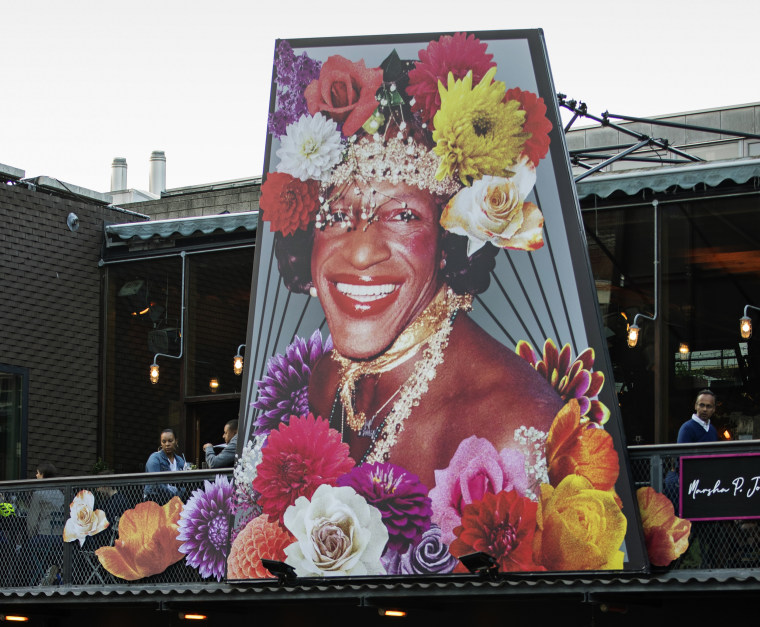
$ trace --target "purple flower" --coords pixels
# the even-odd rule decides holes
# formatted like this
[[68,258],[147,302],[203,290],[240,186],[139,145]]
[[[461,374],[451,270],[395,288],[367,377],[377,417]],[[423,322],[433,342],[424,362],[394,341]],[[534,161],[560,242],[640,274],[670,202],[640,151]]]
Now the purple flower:
[[269,117],[268,130],[276,139],[286,134],[287,125],[297,121],[303,115],[308,113],[304,92],[308,84],[319,77],[321,63],[310,58],[304,53],[298,56],[295,55],[290,44],[285,40],[281,40],[277,47],[275,63],[276,85],[276,109]]
[[187,563],[198,570],[202,577],[215,577],[219,582],[223,578],[229,545],[229,521],[231,513],[233,497],[233,485],[222,475],[217,475],[214,483],[204,480],[204,489],[195,489],[180,515],[178,540],[184,542],[179,548],[180,552],[185,553]]
[[308,387],[313,367],[323,354],[333,349],[331,337],[323,344],[321,333],[317,329],[308,340],[296,336],[292,344],[287,347],[284,355],[275,355],[269,360],[265,377],[257,383],[259,391],[258,399],[253,403],[253,407],[261,411],[254,422],[254,434],[259,435],[268,433],[282,423],[289,424],[290,415],[302,416],[309,413],[308,394]]
[[338,486],[350,486],[370,504],[379,510],[389,534],[387,551],[402,551],[421,538],[423,533],[430,527],[432,510],[431,501],[427,494],[428,490],[419,480],[417,476],[396,465],[389,463],[365,463],[339,478],[337,482]]
[[388,550],[381,560],[389,575],[406,575],[447,574],[452,572],[458,563],[458,559],[451,555],[446,544],[442,542],[440,528],[433,524],[423,535],[418,543],[410,547],[403,553]]

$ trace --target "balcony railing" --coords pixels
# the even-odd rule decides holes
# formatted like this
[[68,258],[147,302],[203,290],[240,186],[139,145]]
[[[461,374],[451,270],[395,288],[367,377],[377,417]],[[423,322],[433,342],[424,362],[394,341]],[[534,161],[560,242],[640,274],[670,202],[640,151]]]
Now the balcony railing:
[[[20,590],[53,586],[75,587],[95,586],[118,587],[131,585],[146,588],[169,585],[180,586],[216,583],[216,578],[204,577],[182,558],[158,574],[130,580],[115,576],[104,568],[96,553],[99,548],[115,546],[118,535],[118,520],[123,512],[147,501],[163,504],[175,493],[185,502],[208,481],[213,482],[218,474],[231,479],[232,469],[163,473],[96,476],[0,483],[0,588]],[[669,567],[675,570],[704,570],[760,567],[760,523],[752,520],[693,521],[689,550]],[[635,446],[629,448],[629,460],[635,488],[650,486],[670,497],[678,509],[677,472],[681,455],[760,452],[760,441],[695,445]],[[63,542],[63,529],[70,515],[70,504],[81,490],[93,494],[96,509],[102,510],[111,523],[106,530],[78,541]]]

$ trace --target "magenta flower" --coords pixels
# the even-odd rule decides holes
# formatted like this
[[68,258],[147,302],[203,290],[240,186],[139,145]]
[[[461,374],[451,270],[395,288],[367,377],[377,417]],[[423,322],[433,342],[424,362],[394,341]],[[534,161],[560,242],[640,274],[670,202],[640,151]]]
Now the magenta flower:
[[226,558],[229,546],[229,523],[233,499],[233,485],[225,476],[217,475],[214,483],[204,480],[204,488],[195,490],[180,514],[178,540],[183,542],[178,551],[186,554],[187,563],[198,570],[202,577],[215,577],[219,582],[224,577]]
[[291,415],[299,416],[309,414],[308,387],[313,367],[323,354],[332,350],[332,338],[323,343],[320,331],[316,330],[308,340],[297,336],[287,348],[284,355],[275,355],[269,360],[265,377],[257,383],[259,394],[258,399],[253,403],[253,407],[261,411],[254,421],[254,434],[258,435],[265,434],[278,427],[281,423],[288,424]]
[[516,352],[550,383],[564,401],[575,399],[579,401],[581,418],[600,426],[607,422],[610,412],[606,406],[595,398],[603,387],[604,381],[604,373],[592,371],[595,355],[593,348],[586,348],[571,364],[572,354],[569,344],[565,344],[560,352],[552,339],[547,339],[544,345],[543,357],[540,361],[530,343],[521,340],[516,347]]
[[382,516],[382,521],[389,533],[388,550],[403,550],[420,539],[431,523],[431,499],[427,496],[428,490],[420,481],[418,477],[399,466],[389,463],[364,463],[338,479],[337,486],[350,486],[370,504],[379,510]]
[[518,451],[504,448],[500,453],[487,439],[471,436],[460,443],[447,468],[443,470],[435,470],[436,485],[430,492],[433,510],[432,521],[441,528],[441,540],[448,545],[455,539],[454,528],[460,525],[464,507],[472,502],[481,500],[485,494],[511,490],[515,490],[521,495],[525,494],[528,484],[524,455]]

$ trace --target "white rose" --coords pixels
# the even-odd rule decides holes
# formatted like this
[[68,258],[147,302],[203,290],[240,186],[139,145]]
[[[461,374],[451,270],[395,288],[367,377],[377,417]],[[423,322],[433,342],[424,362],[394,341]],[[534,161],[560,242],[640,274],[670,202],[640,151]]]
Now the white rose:
[[523,159],[514,169],[514,175],[509,178],[486,176],[458,192],[448,203],[444,209],[441,218],[441,226],[450,232],[468,237],[468,257],[488,242],[498,247],[522,250],[535,250],[543,246],[543,215],[536,205],[525,200],[536,183],[535,168]]
[[387,574],[380,561],[380,557],[388,540],[388,532],[382,522],[379,510],[371,505],[352,488],[320,485],[310,499],[301,496],[284,513],[284,524],[297,541],[285,548],[286,562],[295,568],[297,576],[325,576],[370,575]]
[[94,535],[106,529],[109,525],[104,512],[100,510],[94,510],[94,496],[89,490],[80,490],[70,505],[70,517],[66,522],[63,534],[63,540],[68,543],[78,539],[81,547],[84,543],[86,536]]

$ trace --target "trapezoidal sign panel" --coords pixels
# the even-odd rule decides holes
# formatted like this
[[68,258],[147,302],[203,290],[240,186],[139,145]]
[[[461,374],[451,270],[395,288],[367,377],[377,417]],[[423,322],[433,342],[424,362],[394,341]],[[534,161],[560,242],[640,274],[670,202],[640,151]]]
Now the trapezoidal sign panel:
[[624,453],[616,400],[577,203],[541,31],[510,31],[281,41],[276,44],[266,158],[247,344],[236,488],[241,505],[228,570],[229,580],[269,577],[261,558],[291,565],[297,577],[417,576],[468,573],[465,555],[485,552],[499,572],[642,570],[648,567]]

